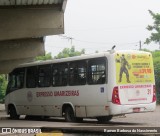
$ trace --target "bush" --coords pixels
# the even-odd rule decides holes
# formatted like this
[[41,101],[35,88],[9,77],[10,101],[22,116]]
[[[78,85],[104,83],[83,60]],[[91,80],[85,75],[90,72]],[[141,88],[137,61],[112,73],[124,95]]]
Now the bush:
[[5,100],[4,98],[2,99],[0,99],[0,104],[4,104]]
[[6,75],[2,74],[1,76],[0,74],[0,103],[3,103],[4,101],[5,94],[7,85],[7,80]]
[[157,100],[157,104],[160,104],[160,88],[155,91],[157,91],[156,96]]

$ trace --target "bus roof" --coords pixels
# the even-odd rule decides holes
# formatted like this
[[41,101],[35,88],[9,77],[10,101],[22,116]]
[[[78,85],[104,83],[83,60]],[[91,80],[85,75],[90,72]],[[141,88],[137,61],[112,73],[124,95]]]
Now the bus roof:
[[82,60],[94,58],[108,56],[112,54],[119,53],[141,53],[139,52],[144,53],[149,53],[149,52],[134,50],[122,50],[114,51],[116,50],[111,50],[109,51],[99,53],[87,54],[86,54],[79,56],[70,57],[66,58],[56,59],[41,61],[36,61],[28,63],[25,63],[18,66],[17,68],[24,67],[34,66],[39,65],[45,65],[54,63],[69,62],[78,60]]

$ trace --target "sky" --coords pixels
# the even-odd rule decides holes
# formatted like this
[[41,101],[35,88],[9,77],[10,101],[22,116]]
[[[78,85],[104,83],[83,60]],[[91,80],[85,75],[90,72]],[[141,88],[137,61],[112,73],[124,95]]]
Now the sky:
[[136,49],[137,51],[139,48],[139,41],[143,42],[142,43],[142,48],[153,50],[159,49],[159,45],[154,43],[147,45],[143,44],[146,38],[150,36],[150,32],[146,29],[147,26],[153,24],[153,20],[151,16],[147,10],[151,10],[155,13],[160,13],[160,0],[68,0],[64,16],[64,24],[65,32],[63,35],[74,39],[70,40],[59,35],[49,36],[46,37],[45,46],[46,53],[51,52],[54,57],[61,51],[65,48],[70,48],[71,46],[75,46],[76,50],[80,50],[84,48],[86,52],[86,54],[93,53],[96,51],[103,52],[101,51],[106,51],[111,49],[113,45],[116,45],[116,50]]

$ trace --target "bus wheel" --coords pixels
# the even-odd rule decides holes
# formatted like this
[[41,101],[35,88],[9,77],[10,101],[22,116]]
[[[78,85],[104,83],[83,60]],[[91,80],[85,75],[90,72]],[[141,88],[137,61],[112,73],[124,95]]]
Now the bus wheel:
[[104,123],[109,122],[112,118],[113,116],[110,115],[110,116],[97,117],[98,122],[100,123]]
[[70,107],[66,107],[65,112],[65,116],[64,116],[66,121],[69,122],[75,122],[76,120],[76,119],[74,115],[73,109]]
[[19,115],[18,115],[14,106],[10,106],[9,109],[10,118],[13,119],[19,119]]

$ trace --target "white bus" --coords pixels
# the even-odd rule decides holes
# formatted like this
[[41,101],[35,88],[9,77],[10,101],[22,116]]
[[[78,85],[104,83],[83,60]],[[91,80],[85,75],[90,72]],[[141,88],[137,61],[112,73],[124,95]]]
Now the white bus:
[[5,105],[7,113],[9,114],[11,119],[18,119],[20,115],[33,116],[58,117],[64,117],[66,121],[72,122],[73,121],[81,121],[85,118],[95,118],[101,122],[105,122],[111,120],[114,115],[118,115],[132,113],[147,112],[154,111],[156,106],[156,97],[153,62],[151,53],[140,51],[131,50],[127,51],[111,51],[93,54],[54,60],[29,63],[21,65],[13,70],[9,75],[9,81],[5,99]]

